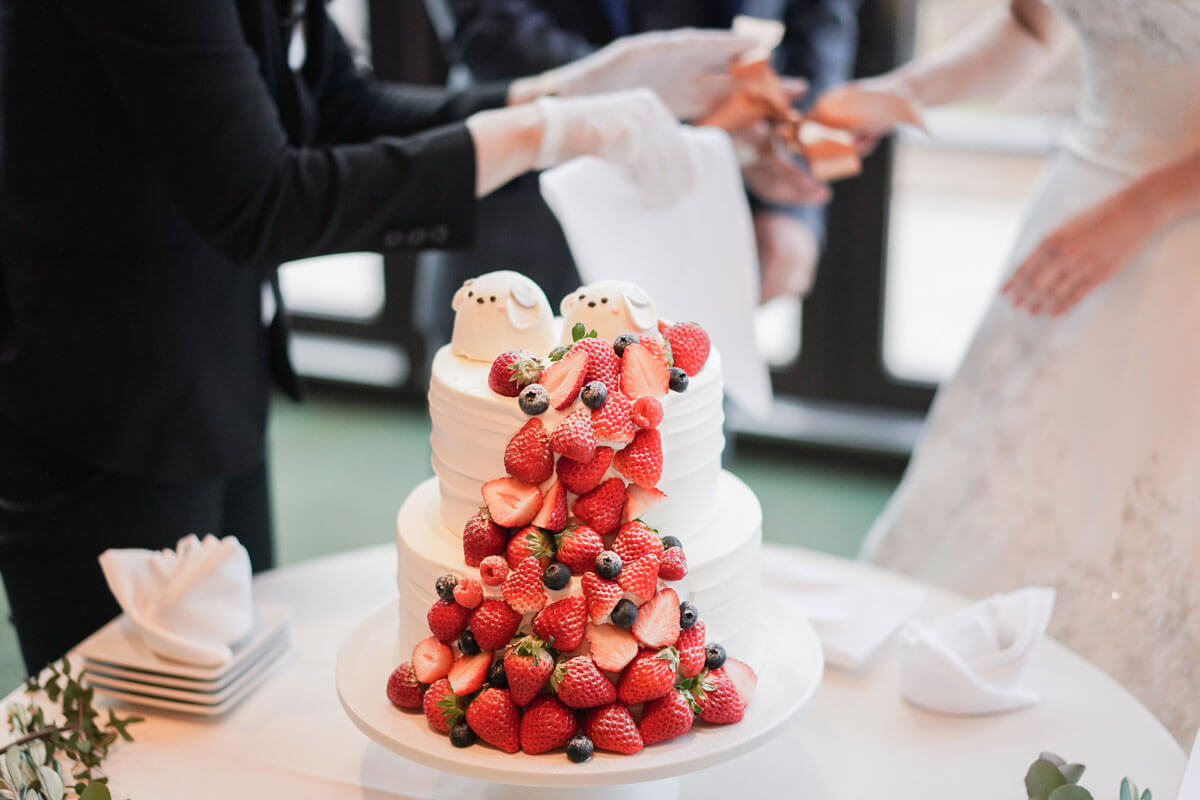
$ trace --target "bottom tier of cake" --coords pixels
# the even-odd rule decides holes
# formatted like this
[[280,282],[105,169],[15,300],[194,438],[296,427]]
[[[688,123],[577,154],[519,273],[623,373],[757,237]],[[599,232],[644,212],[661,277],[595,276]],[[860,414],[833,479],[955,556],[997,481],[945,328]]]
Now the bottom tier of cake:
[[[765,659],[759,607],[762,512],[756,495],[733,474],[723,471],[718,479],[716,513],[702,531],[674,532],[682,541],[688,564],[688,576],[668,584],[684,599],[694,602],[706,627],[708,642],[721,642],[729,653],[757,669]],[[431,478],[414,489],[400,509],[397,520],[399,634],[402,650],[429,635],[425,614],[436,599],[435,584],[437,577],[447,572],[478,577],[478,571],[465,566],[460,535],[447,529],[442,521],[437,478]],[[582,592],[578,578],[573,578],[567,588],[550,594],[551,601]],[[521,629],[528,630],[529,618]]]

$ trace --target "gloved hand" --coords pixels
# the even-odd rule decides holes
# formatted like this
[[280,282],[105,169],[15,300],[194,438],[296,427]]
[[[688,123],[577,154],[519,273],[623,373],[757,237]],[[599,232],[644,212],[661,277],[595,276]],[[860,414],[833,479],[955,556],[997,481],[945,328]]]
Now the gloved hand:
[[755,39],[727,31],[684,28],[668,31],[658,31],[622,37],[596,52],[581,59],[530,78],[522,94],[573,97],[645,87],[654,91],[678,119],[692,119],[702,116],[734,88],[729,73],[731,59],[755,46]]
[[575,157],[590,154],[625,165],[644,192],[648,204],[669,204],[687,192],[692,182],[692,163],[688,146],[680,125],[656,94],[648,89],[635,90],[577,98],[540,98],[535,103],[543,118],[543,133],[535,164],[540,169],[554,166]]

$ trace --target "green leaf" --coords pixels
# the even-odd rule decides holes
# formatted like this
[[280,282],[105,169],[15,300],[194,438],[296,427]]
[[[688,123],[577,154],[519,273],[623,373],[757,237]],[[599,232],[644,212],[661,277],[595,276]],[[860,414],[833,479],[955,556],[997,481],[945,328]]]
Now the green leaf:
[[1025,786],[1029,800],[1049,800],[1050,795],[1058,788],[1068,784],[1066,779],[1055,764],[1043,758],[1039,758],[1031,764],[1025,776]]
[[1066,763],[1064,759],[1056,754],[1048,751],[1042,751],[1039,755],[1039,759],[1047,761],[1059,767],[1063,767]]
[[1150,790],[1146,788],[1143,792],[1140,800],[1152,800],[1152,796]]
[[1046,800],[1094,800],[1092,794],[1082,787],[1072,784],[1065,784],[1051,792]]
[[572,328],[572,337],[573,341],[578,341],[586,336],[586,326],[581,322],[577,322]]
[[105,784],[100,782],[96,782],[89,785],[80,795],[79,800],[112,800],[110,792]]
[[1059,765],[1059,769],[1066,779],[1068,783],[1077,784],[1085,771],[1085,766],[1081,764],[1072,763],[1070,764]]
[[1121,781],[1119,796],[1120,800],[1136,800],[1136,789],[1131,783],[1130,778],[1126,777]]

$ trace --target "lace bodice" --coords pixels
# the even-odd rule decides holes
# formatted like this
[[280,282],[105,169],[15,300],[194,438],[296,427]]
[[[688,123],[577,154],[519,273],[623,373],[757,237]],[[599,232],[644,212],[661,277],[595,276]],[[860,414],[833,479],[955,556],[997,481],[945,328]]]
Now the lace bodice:
[[1079,123],[1067,141],[1069,146],[1084,156],[1124,171],[1138,171],[1177,157],[1200,146],[1200,0],[1048,0],[1075,28],[1081,37],[1084,81],[1079,106]]

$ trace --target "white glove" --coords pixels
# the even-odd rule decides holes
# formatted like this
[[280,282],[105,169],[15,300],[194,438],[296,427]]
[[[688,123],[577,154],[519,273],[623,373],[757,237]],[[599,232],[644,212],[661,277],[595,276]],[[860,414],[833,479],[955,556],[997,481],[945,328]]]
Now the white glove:
[[655,93],[646,88],[587,97],[563,99],[543,97],[534,102],[544,121],[543,135],[536,159],[536,168],[544,169],[582,155],[593,155],[625,165],[642,191],[648,205],[664,205],[673,202],[688,191],[692,182],[692,164],[687,143],[681,131],[681,126]]
[[674,115],[683,120],[701,117],[734,88],[728,73],[731,59],[755,46],[755,39],[727,31],[684,28],[674,30],[639,34],[620,38],[598,51],[579,60],[547,72],[533,79],[538,89],[537,93],[571,97],[644,87],[655,91]]

